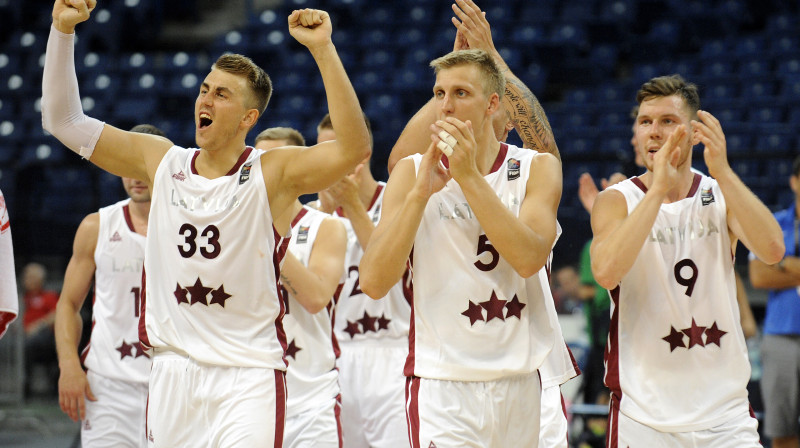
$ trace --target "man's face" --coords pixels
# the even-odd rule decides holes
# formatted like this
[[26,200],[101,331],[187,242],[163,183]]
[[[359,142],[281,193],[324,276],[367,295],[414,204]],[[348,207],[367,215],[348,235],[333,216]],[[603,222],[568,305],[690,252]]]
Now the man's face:
[[225,146],[236,134],[242,125],[248,126],[242,122],[250,110],[247,106],[249,95],[249,89],[245,78],[215,69],[213,69],[202,83],[195,105],[196,142],[199,147],[213,150]]
[[123,186],[126,192],[133,202],[137,203],[150,202],[151,200],[151,193],[147,184],[140,180],[123,177],[122,180]]
[[466,64],[440,70],[436,78],[436,82],[433,90],[435,103],[437,107],[437,119],[442,120],[448,117],[454,117],[463,122],[471,120],[473,124],[473,129],[477,130],[482,122],[486,117],[489,108],[491,95],[485,93],[479,70],[476,66]]
[[289,145],[288,141],[284,139],[280,139],[274,140],[265,139],[261,140],[255,144],[255,148],[267,151],[268,150]]
[[684,99],[677,94],[665,97],[657,97],[643,101],[640,106],[637,118],[634,136],[636,141],[635,149],[641,156],[645,166],[649,171],[653,171],[655,155],[679,125],[683,124],[686,128],[686,136],[678,143],[681,153],[679,160],[679,166],[691,161],[692,141],[692,135],[689,111]]

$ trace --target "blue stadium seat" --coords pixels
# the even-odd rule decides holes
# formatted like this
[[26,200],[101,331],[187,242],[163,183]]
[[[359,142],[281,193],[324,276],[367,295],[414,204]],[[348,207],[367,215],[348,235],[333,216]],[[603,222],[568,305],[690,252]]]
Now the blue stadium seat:
[[135,52],[135,53],[120,55],[118,59],[119,69],[124,73],[129,75],[152,72],[154,68],[154,56],[148,53]]
[[770,157],[790,156],[797,153],[797,148],[793,146],[796,140],[796,128],[782,124],[770,123],[759,123],[756,127],[756,133],[757,137],[754,142],[755,147],[759,155],[764,155]]
[[776,74],[780,76],[785,75],[796,74],[800,74],[800,54],[795,56],[791,57],[777,61]]
[[767,97],[772,97],[777,91],[775,83],[768,78],[755,79],[752,78],[744,80],[741,84],[740,95],[743,99],[748,101],[760,99]]
[[539,43],[546,42],[548,38],[548,34],[545,25],[541,24],[533,25],[535,24],[524,24],[518,27],[514,27],[511,31],[511,37],[510,44],[515,44],[522,47]]
[[734,171],[742,180],[747,185],[756,183],[760,175],[760,160],[756,159],[735,159],[730,162],[731,167]]
[[158,109],[158,102],[156,97],[150,96],[142,96],[134,94],[130,96],[118,98],[112,112],[115,119],[122,121],[136,123],[148,122],[153,120]]
[[0,98],[0,121],[13,117],[17,115],[16,106],[16,101],[11,98]]
[[776,60],[783,58],[800,55],[800,38],[793,36],[781,36],[779,37],[775,37],[770,40],[768,54]]
[[727,150],[730,155],[744,155],[751,154],[753,150],[753,138],[750,132],[743,132],[736,129],[726,129],[726,138]]
[[770,63],[762,57],[758,58],[755,58],[743,61],[739,64],[739,70],[745,77],[745,79],[751,79],[754,77],[767,77],[770,75],[771,71]]
[[780,123],[783,119],[783,108],[775,106],[760,106],[748,110],[747,116],[746,120],[755,123]]

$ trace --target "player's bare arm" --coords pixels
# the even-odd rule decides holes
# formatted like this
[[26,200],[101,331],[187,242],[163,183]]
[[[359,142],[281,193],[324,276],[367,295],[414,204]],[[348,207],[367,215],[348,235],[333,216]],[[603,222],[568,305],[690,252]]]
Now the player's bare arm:
[[710,175],[716,179],[726,199],[729,229],[761,260],[768,264],[778,263],[783,257],[785,252],[783,234],[779,225],[770,211],[741,180],[732,169],[728,163],[725,137],[719,121],[707,111],[698,111],[698,117],[700,121],[694,120],[692,122],[695,132],[701,142],[705,145],[704,156]]
[[495,60],[506,78],[505,91],[502,100],[504,108],[523,142],[523,147],[542,152],[553,153],[560,161],[560,154],[555,141],[551,126],[541,105],[537,98],[533,93],[510,69],[493,44],[490,25],[483,11],[471,0],[456,0],[456,4],[452,6],[453,11],[457,17],[452,18],[452,22],[467,43],[469,48],[486,50]]
[[391,173],[397,163],[402,159],[412,154],[419,153],[425,150],[430,142],[430,136],[429,127],[436,119],[436,109],[432,98],[409,120],[392,149],[391,153],[388,160],[388,172]]
[[99,213],[94,213],[84,218],[76,233],[73,246],[73,253],[66,269],[62,291],[56,307],[55,328],[55,336],[60,372],[58,387],[59,391],[59,403],[62,410],[74,421],[82,419],[85,415],[85,398],[92,401],[96,400],[89,385],[79,357],[78,349],[83,323],[79,313],[90,288],[95,269],[94,255],[99,231]]
[[[502,202],[478,169],[474,159],[476,155],[475,143],[470,124],[451,117],[438,122],[434,129],[442,128],[456,139],[458,149],[449,157],[451,174],[461,188],[474,214],[480,223],[488,239],[506,261],[523,277],[528,277],[539,271],[544,265],[552,249],[557,234],[556,214],[561,195],[562,181],[560,162],[553,156],[544,154],[533,159],[526,189],[526,196],[521,205],[519,217],[515,216]],[[484,134],[492,135],[491,129],[484,129]],[[486,121],[488,128],[492,123]],[[493,154],[485,150],[484,154]]]
[[376,228],[360,262],[360,285],[363,292],[374,299],[381,299],[402,278],[427,202],[432,194],[442,189],[450,178],[449,173],[439,164],[443,153],[433,144],[429,144],[428,149],[424,155],[417,174],[413,160],[407,159],[399,161],[389,179],[384,195],[382,217]]
[[74,32],[77,24],[87,20],[96,4],[96,0],[56,0],[53,10],[53,27],[48,42],[42,85],[42,111],[43,127],[68,147],[103,169],[117,175],[144,180],[149,183],[161,158],[172,145],[167,139],[157,136],[127,132],[103,123],[85,115],[81,106],[74,63]]
[[775,265],[769,265],[758,259],[751,260],[749,263],[749,277],[752,287],[768,289],[779,289],[794,288],[800,286],[800,257],[786,255],[782,261]]
[[613,190],[605,190],[598,195],[591,213],[591,223],[593,234],[591,249],[592,272],[599,285],[610,290],[616,287],[622,278],[632,267],[654,224],[659,211],[669,192],[678,186],[679,175],[677,168],[680,152],[679,143],[686,134],[685,126],[679,125],[655,155],[654,171],[646,174],[651,178],[649,188],[643,199],[629,216],[626,201],[621,192]]
[[322,222],[312,249],[308,267],[303,266],[298,259],[288,252],[281,270],[281,281],[285,288],[309,313],[314,314],[325,308],[331,300],[341,279],[345,260],[347,237],[344,225],[336,219],[328,218]]
[[261,158],[262,167],[269,197],[271,208],[279,213],[301,194],[312,193],[325,189],[343,177],[359,163],[371,154],[369,135],[357,97],[331,39],[331,21],[327,13],[319,10],[304,9],[294,11],[288,18],[290,34],[310,51],[320,71],[325,88],[329,110],[334,129],[338,129],[336,140],[321,143],[302,150],[290,151],[271,151]]
[[349,221],[360,245],[362,249],[366,248],[368,244],[375,227],[375,225],[367,212],[365,205],[362,201],[359,194],[360,188],[359,179],[359,175],[364,166],[363,162],[356,169],[354,173],[346,176],[325,191],[332,196],[335,203],[341,207]]

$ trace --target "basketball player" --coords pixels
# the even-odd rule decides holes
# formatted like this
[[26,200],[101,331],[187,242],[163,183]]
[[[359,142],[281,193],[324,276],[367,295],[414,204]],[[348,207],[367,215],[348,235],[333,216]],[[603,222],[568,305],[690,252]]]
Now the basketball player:
[[[345,443],[348,448],[389,448],[407,445],[408,439],[405,411],[403,364],[407,355],[409,321],[411,308],[401,281],[396,282],[381,301],[373,301],[360,290],[359,263],[376,225],[380,221],[386,183],[375,180],[370,169],[370,159],[366,158],[352,173],[319,194],[321,210],[334,213],[343,218],[348,236],[345,282],[336,309],[334,332],[341,351],[337,364],[342,392],[342,424]],[[318,125],[318,142],[336,139],[338,134],[333,128],[330,118],[327,114]],[[371,129],[368,118],[364,116],[367,128]]]
[[42,109],[44,127],[70,148],[109,172],[145,181],[153,193],[145,257],[144,306],[140,322],[140,341],[154,355],[149,387],[148,436],[149,446],[212,446],[243,447],[281,445],[283,438],[285,403],[284,358],[287,345],[281,317],[285,311],[277,287],[280,265],[288,243],[279,236],[288,230],[290,222],[278,220],[300,194],[318,191],[342,177],[369,154],[368,136],[358,101],[331,40],[331,19],[323,10],[296,10],[288,17],[289,33],[310,51],[320,70],[335,126],[343,130],[335,141],[307,148],[276,149],[265,152],[245,146],[246,136],[266,107],[272,88],[267,74],[245,56],[227,54],[219,57],[200,87],[195,106],[196,141],[199,148],[184,149],[161,137],[125,132],[82,114],[73,59],[73,32],[76,24],[87,19],[95,1],[73,0],[69,5],[60,0],[55,3],[44,71]]
[[[539,421],[541,385],[537,371],[554,344],[553,324],[545,306],[550,294],[545,267],[557,235],[556,211],[561,192],[560,162],[555,156],[507,145],[496,140],[492,123],[506,80],[492,57],[483,50],[455,51],[431,62],[437,75],[433,91],[438,120],[431,127],[433,141],[424,155],[415,154],[398,162],[388,182],[383,219],[378,225],[360,265],[362,289],[371,297],[380,298],[401,277],[409,260],[413,270],[413,317],[405,372],[407,379],[407,412],[411,446],[538,446]],[[442,160],[443,150],[452,154]]]
[[0,191],[0,339],[4,335],[8,327],[16,318],[18,314],[19,303],[17,294],[16,273],[14,265],[13,248],[8,210],[6,204],[2,191]]
[[[317,447],[341,448],[342,441],[340,421],[341,398],[335,365],[337,348],[333,338],[332,315],[343,275],[347,239],[344,225],[338,220],[325,213],[303,205],[298,200],[286,213],[291,213],[291,237],[281,274],[281,284],[287,306],[283,322],[289,344],[287,350],[288,367],[286,372],[287,398],[284,448]],[[296,129],[282,127],[266,129],[257,136],[255,147],[266,151],[274,148],[286,146],[305,146],[305,140]]]
[[[454,10],[461,19],[452,21],[457,29],[454,51],[472,48],[482,49],[491,54],[498,66],[506,68],[506,86],[503,105],[493,116],[493,130],[498,141],[505,142],[511,129],[517,129],[526,148],[538,148],[539,152],[549,152],[559,156],[550,126],[536,97],[518,78],[514,77],[504,60],[494,47],[488,22],[483,13],[472,1],[468,0]],[[542,393],[539,446],[551,448],[568,448],[568,425],[565,403],[562,396],[560,386],[578,375],[580,371],[568,347],[564,341],[554,304],[551,300],[547,308],[555,324],[557,346],[552,350],[539,370],[541,375]],[[412,145],[430,138],[428,128],[436,119],[434,100],[430,100],[407,124],[392,151],[389,160],[397,160],[425,149]],[[519,130],[539,130],[543,134],[539,137],[532,132],[519,132]],[[513,94],[516,89],[525,94]],[[549,260],[546,268],[549,273],[550,265]],[[508,112],[509,107],[515,112]]]
[[[750,377],[750,367],[738,312],[733,264],[736,244],[739,239],[764,262],[772,265],[781,259],[785,250],[781,230],[771,213],[741,181],[728,165],[724,135],[717,118],[701,110],[696,86],[675,75],[654,78],[643,84],[638,93],[637,144],[648,172],[607,188],[598,195],[591,214],[594,237],[591,249],[592,270],[598,283],[609,290],[612,299],[610,335],[606,356],[606,384],[612,392],[607,443],[608,447],[649,446],[760,447],[756,421],[749,406],[746,387]],[[711,178],[690,171],[692,146],[699,143],[705,144],[704,156]]]
[[[143,263],[151,196],[146,183],[123,177],[123,185],[129,197],[89,215],[81,223],[75,237],[72,256],[66,270],[62,291],[56,307],[55,336],[61,373],[59,381],[59,400],[61,408],[73,421],[82,420],[81,441],[83,447],[105,446],[146,447],[145,418],[150,360],[142,348],[138,337]],[[80,311],[94,278],[93,314],[90,341],[80,358],[77,350],[83,324]],[[130,131],[164,136],[163,132],[151,125],[138,125]]]

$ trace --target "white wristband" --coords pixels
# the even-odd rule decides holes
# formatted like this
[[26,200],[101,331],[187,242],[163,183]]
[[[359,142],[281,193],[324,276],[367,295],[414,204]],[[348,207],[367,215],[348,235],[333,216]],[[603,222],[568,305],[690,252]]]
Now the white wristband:
[[51,26],[47,45],[42,83],[42,95],[41,104],[43,128],[52,134],[66,146],[86,159],[90,158],[104,127],[104,123],[83,113],[74,62],[74,34],[65,34]]

